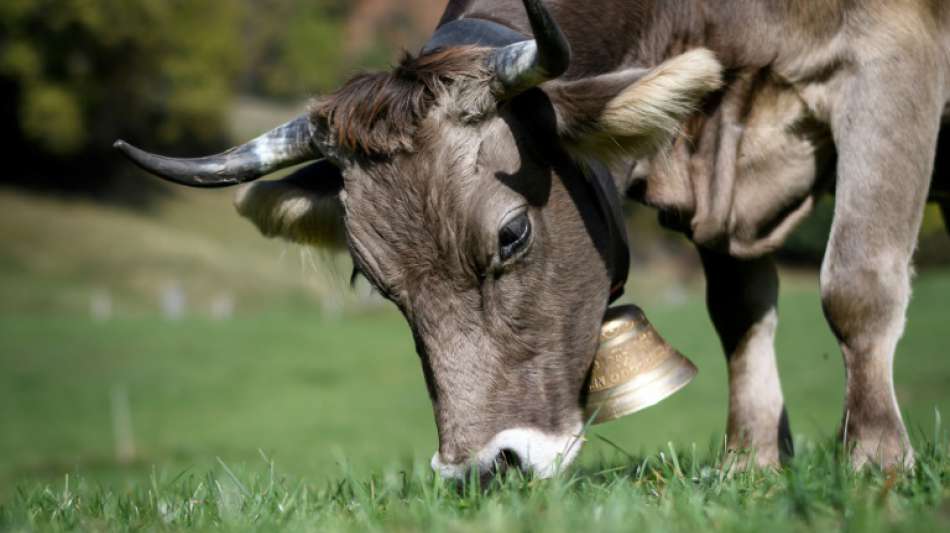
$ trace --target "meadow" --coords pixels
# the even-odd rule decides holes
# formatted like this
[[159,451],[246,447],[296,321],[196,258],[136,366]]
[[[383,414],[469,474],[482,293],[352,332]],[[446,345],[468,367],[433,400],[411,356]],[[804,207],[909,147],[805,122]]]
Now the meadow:
[[[797,452],[795,460],[780,471],[741,471],[721,448],[728,394],[722,353],[703,306],[702,280],[692,280],[675,299],[667,294],[676,281],[654,269],[633,270],[626,298],[643,306],[658,329],[701,369],[694,383],[663,404],[590,430],[578,464],[552,481],[530,480],[514,474],[487,487],[449,485],[435,478],[426,465],[437,443],[430,406],[408,329],[396,311],[360,286],[350,290],[345,259],[325,258],[261,238],[233,213],[226,193],[177,194],[146,211],[31,195],[0,188],[0,530],[333,530],[568,531],[577,529],[675,531],[947,530],[950,525],[950,452],[939,414],[950,413],[950,333],[946,303],[950,298],[950,271],[924,271],[916,278],[907,331],[899,349],[895,370],[899,398],[921,459],[912,472],[851,471],[839,458],[836,435],[843,395],[843,370],[837,346],[822,317],[813,272],[786,272],[780,303],[779,361]],[[169,311],[169,293],[182,300]]]

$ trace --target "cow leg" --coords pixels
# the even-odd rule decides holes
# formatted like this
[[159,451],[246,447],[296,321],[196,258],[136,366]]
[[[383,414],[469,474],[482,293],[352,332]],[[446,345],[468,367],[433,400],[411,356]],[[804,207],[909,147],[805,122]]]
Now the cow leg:
[[792,455],[792,442],[776,362],[774,340],[778,319],[777,311],[778,277],[774,262],[770,256],[749,260],[741,260],[700,248],[700,253],[707,280],[707,307],[726,354],[729,374],[729,409],[727,427],[727,442],[730,449],[752,452],[759,466],[777,466],[781,458]]
[[834,219],[820,277],[821,295],[824,313],[839,341],[846,369],[846,398],[840,437],[849,448],[855,468],[871,461],[885,467],[914,464],[913,452],[896,400],[892,371],[894,352],[904,327],[906,309],[910,296],[911,260],[916,242],[932,170],[942,102],[932,72],[906,72],[902,70],[883,77],[862,73],[842,93],[847,95],[832,115],[832,129],[839,157],[838,162]]

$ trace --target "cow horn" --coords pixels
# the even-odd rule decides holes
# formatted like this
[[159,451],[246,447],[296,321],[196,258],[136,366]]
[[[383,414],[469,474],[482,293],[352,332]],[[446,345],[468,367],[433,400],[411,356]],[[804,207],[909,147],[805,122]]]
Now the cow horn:
[[563,33],[541,0],[523,0],[535,39],[511,44],[496,50],[490,55],[489,64],[506,94],[513,95],[538,85],[543,82],[558,77],[568,69],[571,55],[570,46]]
[[120,140],[114,142],[114,147],[143,169],[165,180],[188,186],[204,188],[224,187],[251,181],[269,173],[288,166],[322,157],[315,145],[313,126],[308,115],[302,115],[246,143],[215,155],[195,158],[173,158],[149,153]]

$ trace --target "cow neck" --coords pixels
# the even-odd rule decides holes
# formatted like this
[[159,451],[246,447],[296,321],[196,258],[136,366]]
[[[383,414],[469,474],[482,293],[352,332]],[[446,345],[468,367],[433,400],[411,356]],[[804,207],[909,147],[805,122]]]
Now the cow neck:
[[[606,165],[596,160],[586,162],[582,171],[590,188],[607,228],[608,234],[608,248],[606,252],[606,265],[611,279],[611,283],[608,303],[612,303],[622,295],[628,275],[630,263],[628,241],[621,203],[621,199],[614,180]],[[463,18],[448,22],[438,27],[427,43],[423,46],[421,53],[425,54],[440,48],[469,45],[492,47],[500,47],[530,39],[530,37],[506,26],[489,20],[474,18]]]

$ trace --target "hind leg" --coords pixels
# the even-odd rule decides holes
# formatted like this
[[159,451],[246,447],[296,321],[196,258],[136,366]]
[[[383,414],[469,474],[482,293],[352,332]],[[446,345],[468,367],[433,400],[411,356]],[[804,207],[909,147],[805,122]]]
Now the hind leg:
[[859,76],[846,91],[849,96],[833,114],[832,129],[839,154],[834,219],[820,277],[822,304],[827,319],[839,341],[846,369],[845,407],[841,435],[850,450],[853,465],[859,467],[870,461],[885,467],[913,464],[913,453],[897,402],[892,375],[894,352],[904,327],[906,309],[910,295],[911,259],[915,247],[932,170],[942,104],[937,83],[926,72],[905,72],[892,74],[914,75],[915,83],[890,85],[880,82],[895,76]]
[[777,466],[782,458],[792,454],[792,444],[776,362],[774,340],[778,319],[777,311],[778,279],[776,268],[771,256],[750,260],[740,260],[699,248],[707,280],[707,307],[726,354],[729,376],[729,409],[727,425],[727,442],[731,449],[752,453],[759,466]]

